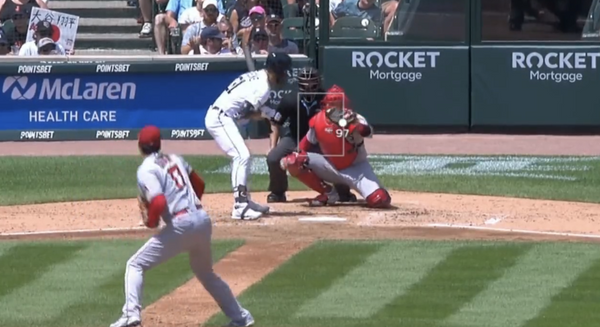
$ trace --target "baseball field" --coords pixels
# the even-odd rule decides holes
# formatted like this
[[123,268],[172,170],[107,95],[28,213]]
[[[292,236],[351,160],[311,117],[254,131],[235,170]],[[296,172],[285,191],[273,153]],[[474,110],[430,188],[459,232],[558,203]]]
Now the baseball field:
[[[408,326],[413,327],[593,327],[600,323],[600,137],[467,135],[406,136],[377,136],[367,141],[371,164],[393,196],[393,210],[369,210],[360,203],[310,209],[302,200],[317,195],[292,180],[287,203],[272,205],[273,214],[251,223],[230,220],[232,199],[228,159],[220,155],[212,141],[164,141],[163,151],[182,154],[208,182],[203,204],[213,220],[215,271],[227,281],[244,306],[251,311],[259,326],[284,327]],[[0,327],[29,327],[107,326],[119,317],[123,300],[123,277],[126,261],[155,232],[139,226],[135,170],[141,161],[134,141],[90,142],[0,143],[2,182],[0,188]],[[227,321],[197,280],[192,278],[187,255],[181,255],[145,274],[143,326],[221,326]],[[265,160],[267,140],[249,140],[248,144],[255,155],[250,186],[255,201],[265,202],[268,179]]]

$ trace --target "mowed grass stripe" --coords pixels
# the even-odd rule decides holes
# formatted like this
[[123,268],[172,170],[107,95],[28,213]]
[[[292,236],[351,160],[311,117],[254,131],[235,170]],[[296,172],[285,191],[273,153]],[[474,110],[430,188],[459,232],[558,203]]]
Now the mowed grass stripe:
[[[43,270],[43,275],[38,279],[22,287],[3,299],[0,305],[3,309],[0,313],[0,321],[5,321],[10,325],[18,321],[27,325],[43,324],[46,320],[53,319],[59,316],[64,309],[74,304],[95,297],[94,289],[109,277],[124,267],[124,262],[129,254],[126,247],[119,243],[104,242],[102,243],[77,243],[81,247],[70,259]],[[56,246],[46,247],[52,251],[57,251]]]
[[[103,279],[89,292],[89,296],[63,310],[60,316],[37,325],[41,327],[98,326],[107,326],[114,321],[121,315],[121,311],[124,301],[124,276],[127,260],[144,244],[144,240],[122,240],[118,242],[123,246],[120,255],[111,257],[118,269],[111,275]],[[177,256],[145,273],[144,282],[143,305],[146,307],[192,278],[193,274],[189,264],[189,256],[186,252]],[[228,253],[235,250],[245,242],[241,240],[212,241],[212,256],[215,263]],[[16,327],[23,327],[23,324],[12,324]]]
[[485,291],[481,293],[454,315],[447,319],[448,325],[457,326],[515,327],[521,326],[527,321],[537,316],[543,308],[550,304],[551,298],[563,288],[567,286],[599,256],[598,246],[558,243],[542,243],[536,245],[497,281],[489,285]]
[[428,271],[447,256],[455,247],[455,243],[398,242],[394,242],[380,249],[366,259],[364,263],[354,269],[314,299],[304,304],[295,314],[299,317],[328,317],[351,318],[367,318],[374,314],[397,296],[402,294],[414,284],[418,282]]
[[[568,287],[564,288],[551,299],[551,303],[542,310],[536,317],[525,324],[525,327],[595,327],[600,326],[600,260],[596,254],[596,260],[571,283]],[[580,245],[571,249],[573,251],[584,251],[598,254],[599,249],[597,244],[584,246]]]
[[11,302],[11,294],[22,287],[31,283],[40,278],[44,272],[54,265],[70,260],[79,251],[86,246],[83,244],[54,244],[32,243],[30,244],[15,244],[10,248],[6,249],[0,259],[0,309],[0,322],[2,316],[11,313],[6,308],[6,304]]
[[[488,244],[482,245],[468,244],[451,252],[423,278],[418,283],[413,285],[406,293],[398,297],[370,319],[384,325],[390,326],[400,324],[425,326],[434,325],[460,309],[463,304],[470,301],[490,283],[502,276],[504,271],[514,265],[522,254],[528,251],[531,246],[524,244]],[[422,255],[415,251],[413,261]],[[443,243],[434,243],[433,246],[438,246]],[[402,270],[398,272],[402,274]]]
[[[301,307],[304,303],[316,297],[323,291],[329,288],[334,282],[365,262],[367,258],[385,244],[377,242],[318,242],[297,254],[263,279],[262,281],[252,286],[240,296],[241,303],[251,311],[256,319],[263,326],[303,326],[291,310]],[[227,321],[221,312],[208,321],[207,326],[221,326]]]

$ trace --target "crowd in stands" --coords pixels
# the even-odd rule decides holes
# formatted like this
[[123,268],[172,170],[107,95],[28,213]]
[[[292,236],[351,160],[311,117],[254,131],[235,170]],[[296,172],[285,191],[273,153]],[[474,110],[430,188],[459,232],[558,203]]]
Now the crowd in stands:
[[[131,4],[140,7],[141,38],[153,37],[159,54],[220,55],[243,55],[242,48],[247,46],[253,54],[264,54],[271,51],[282,51],[292,55],[302,52],[302,43],[306,39],[304,31],[308,21],[295,21],[296,26],[286,28],[290,30],[303,30],[293,38],[286,37],[286,32],[283,28],[287,19],[308,17],[309,0],[303,0],[130,0]],[[378,27],[384,34],[396,11],[398,4],[398,0],[386,0],[380,7],[377,0],[330,0],[330,27],[335,25],[336,21],[345,17],[358,18]]]
[[52,40],[53,30],[50,23],[41,21],[35,26],[34,41],[26,42],[26,40],[30,16],[33,7],[47,8],[47,0],[0,0],[0,55],[9,55],[30,56],[45,55],[66,54],[65,49],[61,46]]

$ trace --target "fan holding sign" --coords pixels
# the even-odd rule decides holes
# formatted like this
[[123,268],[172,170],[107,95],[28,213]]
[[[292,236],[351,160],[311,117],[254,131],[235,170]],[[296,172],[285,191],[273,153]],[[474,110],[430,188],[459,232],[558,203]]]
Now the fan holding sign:
[[41,45],[39,41],[43,39],[51,39],[51,40],[55,46],[54,51],[56,55],[66,55],[66,52],[64,48],[60,43],[56,43],[60,36],[60,29],[57,27],[46,21],[39,21],[34,27],[35,31],[33,34],[33,40],[25,43],[21,48],[19,52],[19,56],[35,56],[40,55],[39,48],[43,46],[47,47],[49,43],[45,42],[47,44]]
[[21,50],[28,44],[26,51],[19,52],[19,55],[30,56],[38,55],[37,50],[37,42],[42,38],[51,38],[56,44],[58,54],[72,54],[77,32],[79,17],[72,15],[45,9],[33,7],[30,15],[29,28],[27,35],[27,42]]

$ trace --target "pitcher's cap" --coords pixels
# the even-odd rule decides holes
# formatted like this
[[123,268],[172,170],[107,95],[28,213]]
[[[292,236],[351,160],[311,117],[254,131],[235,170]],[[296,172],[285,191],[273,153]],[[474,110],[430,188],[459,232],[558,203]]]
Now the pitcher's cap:
[[139,132],[138,137],[138,144],[141,148],[143,146],[150,147],[154,147],[160,149],[161,143],[161,137],[160,130],[158,127],[151,125],[147,125]]

